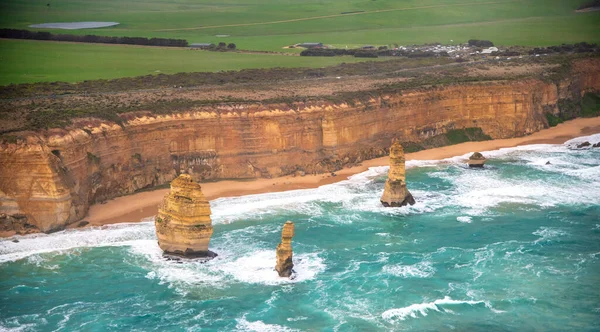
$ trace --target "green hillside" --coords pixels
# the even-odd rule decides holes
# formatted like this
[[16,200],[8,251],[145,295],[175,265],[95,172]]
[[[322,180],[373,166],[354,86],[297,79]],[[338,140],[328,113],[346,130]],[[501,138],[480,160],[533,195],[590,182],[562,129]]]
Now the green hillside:
[[[354,47],[362,45],[405,45],[438,42],[445,44],[463,43],[470,39],[488,39],[499,45],[543,46],[581,42],[600,42],[600,11],[579,13],[574,10],[585,1],[551,0],[490,1],[478,0],[273,0],[229,0],[219,1],[193,0],[135,0],[51,0],[43,1],[3,0],[0,4],[0,28],[30,29],[29,24],[80,21],[114,21],[122,23],[114,27],[78,30],[41,29],[55,33],[61,33],[174,38],[187,39],[190,43],[217,42],[235,43],[239,49],[298,53],[300,49],[282,48],[292,44],[304,42],[320,42],[338,47]],[[321,59],[307,59],[282,55],[232,54],[201,52],[192,53],[181,50],[159,48],[151,50],[125,46],[54,43],[27,41],[2,41],[0,52],[2,63],[0,84],[55,80],[78,81],[87,79],[121,77],[162,72],[198,71],[283,66],[304,66],[317,67],[356,60],[352,58]]]

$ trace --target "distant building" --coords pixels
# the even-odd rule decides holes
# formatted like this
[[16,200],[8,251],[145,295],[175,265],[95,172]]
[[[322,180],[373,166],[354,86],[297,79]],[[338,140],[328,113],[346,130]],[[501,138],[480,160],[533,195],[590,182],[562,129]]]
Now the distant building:
[[209,43],[194,43],[190,45],[190,49],[209,49],[215,47],[215,44]]
[[314,48],[322,48],[324,47],[323,43],[302,43],[296,46],[306,48],[309,48],[307,49]]

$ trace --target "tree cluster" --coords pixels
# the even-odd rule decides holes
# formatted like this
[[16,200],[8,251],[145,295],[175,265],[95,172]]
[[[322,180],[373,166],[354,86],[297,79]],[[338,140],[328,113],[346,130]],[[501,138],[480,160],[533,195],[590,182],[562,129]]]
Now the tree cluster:
[[357,57],[370,58],[378,58],[378,51],[373,50],[351,49],[326,49],[314,48],[312,49],[307,49],[301,52],[300,55],[303,56],[345,56],[345,55]]
[[380,48],[376,50],[348,49],[318,49],[309,49],[305,50],[300,53],[301,56],[341,56],[348,55],[358,57],[376,58],[380,56],[404,56],[410,58],[418,58],[437,57],[441,56],[448,57],[448,52],[440,52],[436,53],[431,51],[425,51],[417,50],[413,51],[407,50],[395,50],[384,48]]
[[570,44],[564,44],[557,46],[551,46],[544,48],[535,48],[528,53],[532,55],[535,54],[567,53],[581,53],[596,52],[600,50],[596,44],[590,44],[586,42],[580,42],[582,43]]
[[220,43],[216,46],[216,50],[234,50],[236,49],[236,45],[233,43],[226,44],[225,42],[218,42]]
[[493,47],[494,45],[491,41],[487,40],[483,40],[469,39],[468,42],[469,46],[481,47],[485,47],[485,48],[489,47]]
[[591,0],[593,1],[589,1],[581,5],[576,9],[578,10],[583,10],[589,8],[600,7],[600,0]]
[[91,43],[122,44],[153,46],[178,47],[184,47],[188,46],[187,40],[179,39],[134,37],[115,37],[109,36],[87,35],[57,34],[53,34],[49,32],[12,29],[0,29],[0,38],[20,39],[45,40]]

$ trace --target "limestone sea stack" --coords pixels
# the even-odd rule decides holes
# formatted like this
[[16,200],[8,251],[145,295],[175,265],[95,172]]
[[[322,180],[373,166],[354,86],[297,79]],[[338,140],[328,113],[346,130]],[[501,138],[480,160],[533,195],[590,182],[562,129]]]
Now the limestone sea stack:
[[155,226],[160,248],[168,255],[182,256],[188,258],[211,258],[217,255],[209,250],[209,244],[213,229],[210,216],[211,212],[209,203],[202,192],[200,184],[194,182],[191,176],[187,174],[182,174],[170,183],[170,191],[164,198],[155,220]]
[[280,277],[290,277],[293,271],[292,250],[291,242],[294,235],[294,223],[288,220],[283,226],[281,242],[277,247],[276,253],[277,257],[277,264],[275,268],[278,273]]
[[487,160],[482,154],[478,152],[474,152],[469,158],[469,159],[467,163],[469,166],[470,167],[477,167],[482,168]]
[[405,158],[402,145],[397,141],[392,144],[390,151],[390,167],[383,194],[380,200],[384,207],[400,207],[408,204],[413,205],[415,201],[411,193],[407,189],[405,175]]

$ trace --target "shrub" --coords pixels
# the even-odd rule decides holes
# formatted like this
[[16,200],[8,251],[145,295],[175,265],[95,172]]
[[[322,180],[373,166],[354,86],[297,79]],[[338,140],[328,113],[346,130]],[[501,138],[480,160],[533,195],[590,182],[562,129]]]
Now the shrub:
[[577,8],[577,10],[581,10],[589,8],[598,7],[600,7],[600,0],[591,0],[593,1],[589,1],[581,5]]
[[227,48],[231,50],[235,50],[236,49],[236,45],[233,43],[229,43],[227,46]]
[[405,153],[410,153],[420,151],[425,149],[421,144],[414,142],[402,142],[401,144],[403,147]]
[[566,98],[564,99],[559,99],[557,104],[559,111],[559,116],[563,121],[572,119],[577,117],[581,114],[581,110],[580,105],[571,99]]
[[92,163],[98,164],[100,160],[100,158],[93,154],[89,152],[87,152],[87,156],[88,160]]
[[142,45],[151,46],[184,47],[188,45],[187,40],[180,39],[154,38],[149,39],[144,37],[116,37],[106,36],[86,35],[54,34],[47,32],[36,32],[27,30],[9,29],[0,29],[0,38],[20,39],[49,40],[74,42],[93,43],[122,44]]
[[308,49],[304,50],[299,54],[302,56],[337,56],[350,55],[354,55],[357,50],[353,49],[329,49],[311,48],[313,49]]
[[581,115],[584,117],[594,117],[600,115],[600,96],[590,92],[586,92],[581,101]]
[[451,144],[457,144],[469,141],[469,137],[468,136],[464,130],[456,129],[452,129],[454,130],[449,130],[446,134],[446,136]]
[[490,41],[488,40],[483,40],[469,39],[468,42],[469,46],[482,47],[491,47],[495,45]]
[[561,117],[556,116],[551,113],[547,112],[549,113],[545,113],[546,118],[550,127],[553,127],[564,121],[560,118]]
[[374,51],[363,50],[359,50],[354,53],[354,57],[369,58],[378,58],[378,54]]

